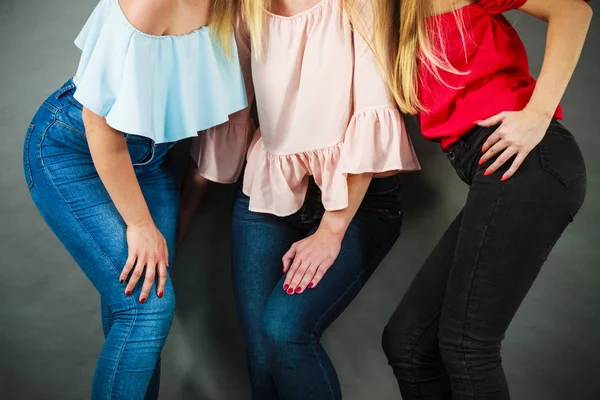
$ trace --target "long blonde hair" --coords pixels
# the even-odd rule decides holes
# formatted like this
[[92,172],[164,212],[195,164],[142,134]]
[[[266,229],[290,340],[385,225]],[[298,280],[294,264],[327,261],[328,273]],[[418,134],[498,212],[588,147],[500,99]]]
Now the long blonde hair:
[[[374,14],[373,49],[383,70],[388,85],[401,111],[405,113],[414,114],[425,109],[419,99],[418,86],[418,67],[420,63],[432,73],[438,80],[443,82],[439,71],[445,71],[457,74],[465,74],[466,72],[455,69],[447,59],[443,40],[432,41],[434,35],[441,35],[441,27],[436,23],[437,19],[427,19],[436,13],[431,0],[374,0]],[[463,48],[465,43],[465,32],[463,19],[457,11],[453,13],[463,41]],[[456,11],[458,0],[454,0]]]
[[232,38],[234,34],[233,22],[235,18],[238,6],[238,0],[212,0],[210,7],[208,22],[211,27],[211,33],[212,39],[220,44],[228,58],[232,53]]

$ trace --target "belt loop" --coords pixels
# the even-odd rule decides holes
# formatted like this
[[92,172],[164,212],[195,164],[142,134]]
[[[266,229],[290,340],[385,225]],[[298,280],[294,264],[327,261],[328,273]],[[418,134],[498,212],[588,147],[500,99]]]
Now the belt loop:
[[61,97],[73,89],[77,87],[76,86],[71,78],[58,90],[56,92],[55,97],[58,101]]

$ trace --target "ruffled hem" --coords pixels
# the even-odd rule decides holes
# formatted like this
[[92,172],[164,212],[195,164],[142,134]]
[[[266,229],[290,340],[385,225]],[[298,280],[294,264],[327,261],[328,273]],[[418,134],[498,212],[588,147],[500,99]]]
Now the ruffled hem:
[[142,33],[129,23],[116,0],[101,0],[74,43],[83,51],[74,81],[77,87],[74,96],[82,105],[99,115],[104,116],[111,127],[123,132],[148,137],[157,143],[172,142],[195,136],[198,132],[226,122],[230,115],[247,107],[246,92],[234,37],[232,37],[232,57],[228,59],[221,48],[212,41],[209,28],[202,28],[186,35],[174,36],[153,36]]
[[246,153],[248,146],[247,142],[255,128],[251,118],[246,121],[231,121],[209,129],[199,133],[197,138],[193,140],[191,148],[191,155],[198,168],[198,174],[213,182],[227,184],[236,182],[240,175],[244,165]]
[[379,173],[392,171],[405,172],[420,170],[421,168],[409,136],[406,132],[404,121],[398,110],[394,108],[381,108],[383,109],[367,110],[353,116],[347,129],[341,161],[343,174]]
[[403,121],[397,110],[393,109],[368,110],[354,116],[348,128],[345,140],[329,147],[287,155],[274,155],[266,150],[259,130],[255,135],[248,152],[243,188],[244,193],[250,198],[249,209],[255,212],[268,213],[280,216],[288,216],[299,210],[304,202],[308,183],[307,176],[312,176],[321,190],[322,202],[325,209],[331,211],[343,209],[348,206],[347,174],[378,173],[394,171],[412,171],[420,169],[416,155],[404,128]]

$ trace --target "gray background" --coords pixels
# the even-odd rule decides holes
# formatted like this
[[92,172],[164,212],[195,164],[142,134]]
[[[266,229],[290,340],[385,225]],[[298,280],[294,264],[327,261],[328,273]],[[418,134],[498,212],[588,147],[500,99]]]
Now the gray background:
[[[21,149],[26,126],[42,100],[74,73],[79,55],[72,41],[97,2],[90,0],[0,0],[0,189],[0,399],[87,399],[95,362],[103,341],[98,306],[98,295],[38,215],[28,195],[22,172]],[[588,194],[585,206],[559,242],[509,330],[504,345],[504,360],[514,399],[571,400],[600,399],[600,325],[598,315],[600,301],[598,261],[600,215],[597,203],[600,193],[600,133],[597,126],[600,113],[600,22],[598,2],[591,2],[597,12],[580,64],[564,99],[566,122],[577,138],[586,157],[588,169]],[[174,264],[173,277],[178,293],[178,309],[171,335],[164,352],[162,399],[247,400],[248,394],[243,349],[232,300],[228,256],[228,224],[231,187],[214,186]],[[346,400],[399,399],[396,383],[380,348],[380,332],[418,268],[465,200],[466,190],[437,146],[414,136],[424,171],[406,176],[404,189],[406,214],[402,237],[356,301],[326,333],[324,341],[340,375]],[[510,15],[529,49],[533,72],[539,71],[544,45],[546,24],[516,12]]]

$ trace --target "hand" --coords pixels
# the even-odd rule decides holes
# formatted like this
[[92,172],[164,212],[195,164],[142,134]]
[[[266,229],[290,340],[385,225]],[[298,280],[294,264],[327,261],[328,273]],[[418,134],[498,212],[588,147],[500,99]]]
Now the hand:
[[167,244],[163,236],[151,220],[150,221],[142,224],[127,227],[128,258],[120,277],[121,282],[125,282],[131,271],[131,275],[125,292],[128,297],[131,294],[137,283],[145,272],[144,282],[139,299],[141,303],[145,302],[155,281],[156,276],[158,276],[157,294],[160,299],[163,296],[167,278],[167,268],[169,264]]
[[336,233],[320,227],[314,234],[293,244],[286,254],[282,257],[283,265],[283,274],[287,273],[283,288],[287,293],[291,295],[295,293],[300,294],[307,288],[312,288],[318,285],[323,276],[333,264],[340,252],[343,234]]
[[501,124],[488,138],[482,148],[483,155],[478,164],[482,165],[496,156],[495,161],[486,169],[485,174],[487,176],[493,173],[501,166],[514,156],[515,158],[510,167],[502,176],[501,181],[507,180],[515,173],[531,150],[540,143],[545,134],[552,119],[552,115],[526,108],[518,112],[504,112],[477,123],[479,126],[488,127]]

